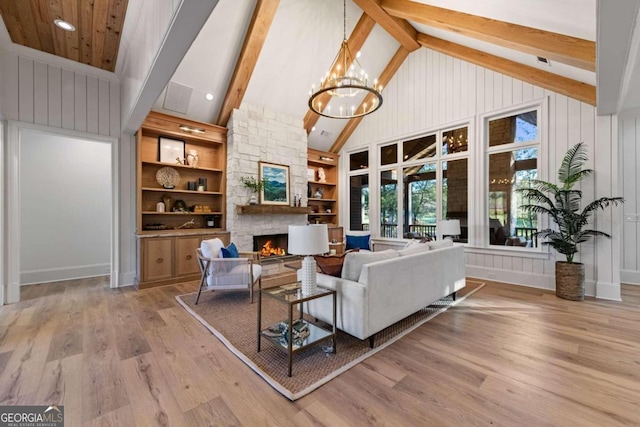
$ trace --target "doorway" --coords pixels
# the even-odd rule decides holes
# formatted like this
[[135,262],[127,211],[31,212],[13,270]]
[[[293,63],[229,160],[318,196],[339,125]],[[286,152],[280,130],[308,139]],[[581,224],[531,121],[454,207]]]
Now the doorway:
[[8,221],[8,276],[7,302],[18,302],[22,285],[105,275],[111,275],[111,287],[117,286],[117,185],[117,139],[27,124],[9,122],[8,177],[7,181]]

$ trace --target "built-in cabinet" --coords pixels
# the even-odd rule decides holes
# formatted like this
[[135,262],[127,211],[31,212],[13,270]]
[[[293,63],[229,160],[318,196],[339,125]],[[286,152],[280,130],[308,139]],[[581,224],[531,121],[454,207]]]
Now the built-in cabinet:
[[338,166],[339,154],[321,151],[309,148],[308,151],[308,205],[311,211],[308,215],[309,223],[325,223],[329,225],[338,225]]
[[[138,285],[140,289],[199,279],[200,273],[196,252],[202,240],[220,238],[227,246],[230,240],[228,232],[220,231],[212,231],[205,234],[184,234],[167,231],[160,235],[144,235],[138,236],[139,255],[138,278]],[[196,230],[188,233],[198,233]]]
[[179,282],[199,277],[199,270],[196,251],[202,239],[220,237],[228,244],[228,234],[225,230],[226,198],[226,128],[193,121],[156,112],[151,112],[137,133],[137,205],[138,265],[137,284],[141,288]]

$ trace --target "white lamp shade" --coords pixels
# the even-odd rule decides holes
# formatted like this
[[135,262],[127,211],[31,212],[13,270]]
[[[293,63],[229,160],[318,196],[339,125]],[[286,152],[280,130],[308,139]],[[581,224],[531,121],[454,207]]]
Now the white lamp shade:
[[310,225],[289,225],[288,230],[288,253],[296,255],[316,255],[329,252],[328,237],[328,230],[326,224],[314,224]]
[[460,220],[455,219],[453,220],[445,220],[439,221],[437,226],[438,228],[438,232],[443,236],[457,236],[461,234],[460,224]]

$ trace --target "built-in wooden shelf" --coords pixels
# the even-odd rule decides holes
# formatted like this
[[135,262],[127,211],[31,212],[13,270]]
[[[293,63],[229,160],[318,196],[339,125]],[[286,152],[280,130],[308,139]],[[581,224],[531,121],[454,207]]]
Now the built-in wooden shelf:
[[279,205],[236,205],[236,212],[239,214],[305,214],[309,214],[311,209],[310,207],[295,207]]

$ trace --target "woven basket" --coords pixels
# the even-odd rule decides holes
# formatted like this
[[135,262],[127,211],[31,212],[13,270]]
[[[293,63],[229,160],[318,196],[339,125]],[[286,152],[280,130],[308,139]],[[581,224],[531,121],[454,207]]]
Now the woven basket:
[[556,296],[564,299],[578,301],[583,301],[585,291],[584,287],[585,267],[583,263],[570,263],[557,261],[555,265],[556,267]]

